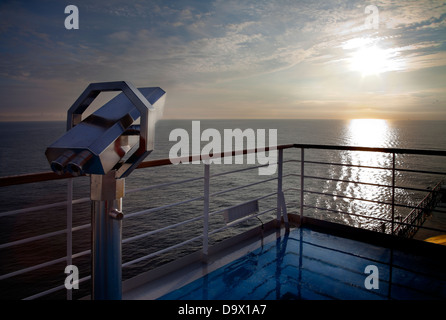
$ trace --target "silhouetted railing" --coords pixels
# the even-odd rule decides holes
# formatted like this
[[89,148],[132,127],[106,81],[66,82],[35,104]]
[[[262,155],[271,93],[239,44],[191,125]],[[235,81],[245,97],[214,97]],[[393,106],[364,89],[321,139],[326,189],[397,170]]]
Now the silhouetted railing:
[[[273,152],[277,149],[278,155],[277,170],[275,174],[270,176],[257,176],[254,182],[235,186],[216,191],[210,190],[211,183],[229,176],[235,181],[244,174],[263,166],[249,166],[225,172],[213,172],[214,164],[203,164],[203,174],[190,178],[153,184],[126,191],[127,195],[143,192],[171,188],[188,190],[190,183],[200,183],[203,191],[197,196],[154,207],[150,207],[134,212],[124,214],[125,219],[150,215],[184,205],[198,202],[197,208],[198,214],[181,220],[176,216],[169,217],[163,213],[166,223],[156,229],[133,234],[123,239],[123,246],[136,241],[151,239],[161,239],[162,235],[171,234],[174,229],[186,226],[197,231],[194,235],[186,239],[181,238],[176,243],[127,261],[123,262],[123,268],[129,268],[194,243],[194,248],[207,255],[210,242],[210,237],[238,226],[252,219],[258,223],[263,215],[274,219],[287,221],[286,213],[295,210],[301,218],[315,211],[322,211],[342,217],[347,216],[376,222],[382,227],[375,230],[401,236],[411,237],[418,228],[422,228],[422,217],[426,210],[434,210],[435,196],[439,190],[440,184],[429,190],[413,186],[397,186],[396,181],[396,173],[413,174],[422,174],[439,177],[435,181],[431,181],[433,186],[446,172],[425,170],[414,168],[397,168],[396,155],[409,155],[446,157],[446,151],[338,146],[291,144],[266,149],[261,151]],[[46,204],[1,212],[0,219],[58,208],[66,214],[66,228],[0,244],[0,250],[11,249],[61,235],[66,235],[66,255],[58,258],[13,270],[1,268],[8,271],[0,275],[0,281],[13,281],[14,277],[41,272],[46,268],[60,264],[72,265],[74,260],[90,255],[90,250],[73,252],[73,235],[82,230],[90,229],[90,220],[73,227],[73,205],[88,204],[90,200],[87,196],[74,199],[73,181],[77,179],[67,175],[59,176],[51,172],[40,173],[0,178],[0,186],[4,188],[16,185],[23,185],[63,179],[67,181],[67,200]],[[346,163],[334,161],[324,158],[316,160],[308,159],[313,151],[356,152],[371,154],[384,154],[388,157],[390,165],[386,167],[381,166]],[[381,208],[390,208],[388,217],[370,215],[352,206],[349,210],[335,209],[310,201],[314,198],[331,198],[335,201],[370,203]],[[316,181],[386,189],[389,199],[367,197],[364,195],[343,194],[338,190],[323,190]],[[356,170],[360,172],[371,169],[383,172],[389,183],[357,180],[333,175],[336,171],[332,167]],[[267,200],[268,207],[258,210],[250,209],[249,214],[227,223],[223,221],[223,213],[242,205],[252,208],[257,208],[257,202]],[[396,190],[401,190],[427,193],[418,205],[396,202]],[[212,200],[232,192],[242,193],[244,200],[232,201],[229,206],[218,205],[216,209],[211,208]],[[173,165],[169,159],[142,162],[137,169],[144,170],[158,170],[156,168]],[[40,298],[56,291],[65,290],[64,283],[59,281],[59,285],[22,297],[28,299]],[[306,173],[316,166],[330,172],[329,176]],[[407,216],[399,218],[396,214],[397,207],[411,210]],[[260,188],[264,193],[255,196],[246,189],[255,187]],[[83,274],[80,283],[84,283],[90,279],[90,275]],[[433,231],[446,233],[445,229],[427,228]],[[67,290],[67,298],[72,299],[71,290]],[[244,155],[258,150],[244,150]],[[146,240],[146,247],[154,243]],[[192,156],[183,160],[193,161]],[[3,266],[9,262],[2,259]],[[220,157],[229,156],[221,152]],[[275,186],[271,187],[270,182],[274,182]],[[219,155],[212,155],[213,160]],[[215,223],[211,219],[220,221]],[[168,219],[174,223],[167,223]],[[19,249],[16,254],[21,254]]]

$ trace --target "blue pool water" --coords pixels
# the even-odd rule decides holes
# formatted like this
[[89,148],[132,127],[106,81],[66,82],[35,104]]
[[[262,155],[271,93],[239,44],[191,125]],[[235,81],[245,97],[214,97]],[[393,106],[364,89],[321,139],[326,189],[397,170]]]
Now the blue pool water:
[[[160,300],[253,300],[322,299],[364,300],[377,299],[381,300],[392,299],[444,299],[446,295],[446,273],[436,261],[418,257],[406,255],[402,252],[353,240],[301,228],[284,234],[275,241],[266,244],[254,251],[177,290],[162,296]],[[366,267],[370,265],[376,267],[374,272],[365,272]]]

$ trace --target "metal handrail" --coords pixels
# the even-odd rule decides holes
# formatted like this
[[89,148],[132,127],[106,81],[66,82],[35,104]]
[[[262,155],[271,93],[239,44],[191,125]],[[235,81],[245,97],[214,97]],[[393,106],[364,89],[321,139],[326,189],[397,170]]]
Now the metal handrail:
[[[422,189],[396,186],[393,181],[392,185],[388,185],[313,176],[303,174],[304,164],[330,165],[375,169],[391,170],[394,177],[395,171],[446,175],[446,172],[404,169],[379,167],[306,160],[304,158],[304,150],[311,149],[345,151],[378,152],[392,154],[394,159],[396,154],[408,154],[432,156],[446,156],[446,151],[436,150],[421,150],[386,148],[376,148],[341,146],[314,145],[308,144],[290,144],[269,148],[236,151],[232,152],[232,156],[261,151],[279,150],[280,155],[287,149],[301,149],[301,160],[291,159],[283,161],[283,156],[279,157],[279,165],[290,162],[301,162],[301,174],[290,173],[285,175],[266,179],[245,185],[235,187],[201,196],[154,208],[147,209],[124,215],[128,218],[157,211],[193,201],[209,201],[209,197],[276,180],[281,186],[282,178],[296,176],[301,178],[301,188],[288,188],[282,191],[298,190],[301,195],[301,216],[304,208],[319,209],[368,218],[392,223],[392,230],[397,231],[401,225],[409,225],[407,218],[403,221],[395,221],[393,211],[396,206],[400,206],[414,209],[418,207],[394,203],[395,188],[418,191],[430,191]],[[392,220],[318,207],[305,204],[303,198],[303,193],[310,193],[331,196],[342,197],[353,200],[374,202],[383,205],[390,205],[392,208]],[[392,188],[392,202],[385,202],[320,192],[306,189],[303,185],[304,179],[332,180],[338,182],[344,182],[381,187]],[[50,172],[29,174],[14,176],[0,177],[0,187],[64,179],[74,177],[67,175],[59,176]],[[207,176],[163,183],[130,190],[125,193],[133,193],[196,181],[209,179],[266,166],[261,165],[219,173],[208,174]],[[207,235],[211,235],[233,226],[235,224],[230,224],[211,231],[206,230],[206,235],[200,235],[169,247],[131,261],[123,263],[123,268],[198,240],[207,241]],[[9,211],[0,213],[0,217],[57,207],[70,206],[76,204],[88,202],[90,198],[81,198],[70,201],[65,201],[22,209]],[[75,231],[90,227],[89,223],[84,225],[65,229],[6,243],[0,245],[1,249],[42,239],[65,233],[70,234]],[[73,258],[89,254],[91,250],[86,250],[81,252],[68,254],[64,257],[0,276],[0,280],[28,272]],[[203,217],[199,216],[155,230],[127,238],[122,242],[125,243],[203,219]],[[137,169],[172,165],[171,159],[161,159],[142,162]],[[259,213],[240,220],[237,224],[251,218],[276,210],[276,208],[269,208]],[[259,200],[279,194],[279,190],[257,198]],[[224,208],[211,212],[206,212],[209,217],[228,209]],[[197,156],[191,156],[182,159],[190,162],[197,160]],[[222,153],[215,155],[211,155],[213,159],[217,157],[227,157],[228,153]],[[394,229],[393,223],[397,223],[398,227]],[[55,290],[51,289],[44,292],[50,293]],[[277,219],[279,216],[279,206],[277,212]],[[40,293],[31,297],[39,297]],[[434,228],[426,228],[433,230],[439,230]],[[278,185],[278,190],[283,188]],[[200,157],[200,161],[206,158]]]
[[[280,145],[272,149],[283,150],[293,148],[347,151],[355,151],[376,152],[402,154],[426,155],[439,156],[446,156],[446,151],[440,150],[403,149],[401,148],[377,148],[350,146],[318,145],[320,144],[289,144],[285,145]],[[39,173],[17,175],[0,177],[0,187],[40,182],[73,178],[70,174],[58,175],[53,172],[48,171]],[[171,159],[165,157],[164,159],[152,160],[142,162],[136,169],[172,165]],[[243,154],[256,153],[258,149],[244,149],[243,151],[232,151],[232,156],[238,155],[241,152]],[[177,160],[192,162],[197,156],[193,156],[178,158]],[[222,152],[219,154],[211,154],[208,156],[215,158],[223,158],[229,155]],[[269,146],[261,150],[264,151],[270,151]],[[420,173],[434,173],[429,171],[420,171]],[[208,158],[199,157],[200,161]],[[397,169],[400,171],[408,171],[405,169]],[[349,164],[340,164],[338,165],[349,166]],[[441,172],[437,172],[437,174],[446,174]],[[335,165],[333,162],[329,164]]]

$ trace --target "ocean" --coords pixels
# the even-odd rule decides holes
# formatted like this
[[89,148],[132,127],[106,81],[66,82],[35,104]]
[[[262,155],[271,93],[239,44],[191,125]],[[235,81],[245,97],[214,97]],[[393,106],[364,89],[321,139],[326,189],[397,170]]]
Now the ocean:
[[[292,143],[439,150],[446,150],[446,121],[340,120],[200,120],[201,130],[212,127],[223,134],[224,129],[277,129],[277,145]],[[0,122],[0,177],[50,171],[44,152],[46,148],[65,132],[65,122]],[[127,193],[123,200],[124,215],[201,196],[203,191],[202,180],[194,181],[179,185],[160,187],[140,192],[130,192],[136,188],[203,176],[203,166],[193,164],[135,170],[126,180]],[[390,195],[390,189],[328,180],[332,179],[361,181],[376,184],[390,184],[391,177],[390,171],[344,167],[307,165],[305,174],[327,178],[307,181],[304,189],[388,202]],[[64,206],[29,213],[0,217],[0,244],[63,229],[66,225]],[[0,275],[65,256],[65,235],[60,235],[0,250]],[[223,194],[217,192],[271,177],[258,175],[256,169],[242,174],[217,176],[211,180],[211,212],[275,191],[277,180]],[[2,212],[65,200],[67,181],[61,180],[0,188]],[[0,299],[22,298],[64,283],[65,261],[30,273],[0,281]],[[123,238],[196,217],[202,213],[202,200],[196,200],[148,214],[125,218],[123,222]],[[129,261],[200,234],[203,225],[199,222],[173,229],[160,236],[150,236],[123,245],[123,262]],[[309,193],[305,198],[305,204],[329,209],[360,213],[381,218],[389,218],[390,208],[373,202],[355,201],[339,198],[328,198]],[[306,153],[306,160],[354,164],[368,166],[391,167],[391,156],[387,154],[312,150]],[[157,125],[154,150],[146,160],[167,158],[176,141],[169,141],[170,132],[179,127],[191,133],[192,120],[161,120]],[[199,249],[202,244],[198,241],[178,250],[124,268],[123,275],[125,279]],[[446,162],[438,157],[405,156],[396,157],[397,168],[446,172]],[[379,229],[379,222],[359,217],[341,216],[325,211],[307,209],[308,215],[371,229]],[[426,189],[434,186],[443,177],[399,172],[396,178],[397,185]],[[299,188],[299,178],[289,175],[283,180],[288,212],[299,212],[299,193],[288,188]],[[90,223],[89,201],[74,205],[73,226],[79,226]],[[90,229],[86,228],[73,233],[73,253],[89,250]],[[397,190],[396,201],[414,206],[423,198],[423,192]],[[89,196],[89,178],[74,178],[74,199],[84,198]],[[79,266],[81,278],[89,274],[89,255],[74,259],[73,263]],[[212,164],[211,175],[246,167],[246,165]],[[298,174],[300,166],[298,162],[286,162],[284,166],[284,174]],[[212,244],[230,236],[236,231],[229,229],[210,238]],[[285,160],[300,159],[300,149],[291,149],[284,152]],[[224,225],[220,214],[210,218],[211,230]],[[275,197],[260,201],[261,209],[275,207]],[[89,283],[85,281],[74,297],[81,297],[89,292]],[[62,291],[50,294],[47,298],[63,299],[66,294]],[[408,213],[407,208],[398,208],[396,214],[403,216]],[[243,225],[242,229],[258,224],[257,220]],[[265,215],[273,218],[275,212]]]
[[[361,129],[363,123],[350,120],[200,120],[202,130],[213,127],[223,133],[224,129],[246,128],[261,129],[277,129],[278,137],[278,144],[300,143],[305,144],[346,145],[357,145],[371,147],[385,147],[446,150],[446,121],[393,121],[389,120],[371,122]],[[46,171],[50,170],[44,154],[46,148],[65,132],[66,128],[65,122],[2,122],[0,126],[0,176],[5,176]],[[169,158],[169,150],[176,143],[169,140],[169,133],[176,128],[183,128],[191,132],[191,120],[162,120],[157,123],[155,149],[146,160],[165,158]]]

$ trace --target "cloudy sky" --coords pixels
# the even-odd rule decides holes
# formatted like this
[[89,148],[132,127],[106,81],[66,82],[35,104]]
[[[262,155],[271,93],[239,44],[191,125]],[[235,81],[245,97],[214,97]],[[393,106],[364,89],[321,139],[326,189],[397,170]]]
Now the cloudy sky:
[[[243,118],[335,118],[446,119],[446,2],[437,0],[400,1],[396,0],[327,0],[323,1],[305,0],[227,0],[127,1],[119,0],[97,1],[4,1],[0,1],[0,120],[65,120],[67,110],[89,83],[122,80],[130,81],[139,87],[160,86],[167,92],[165,119]],[[79,11],[79,29],[66,30],[64,23],[66,18],[65,6],[76,5]],[[365,10],[371,4],[372,11]]]

